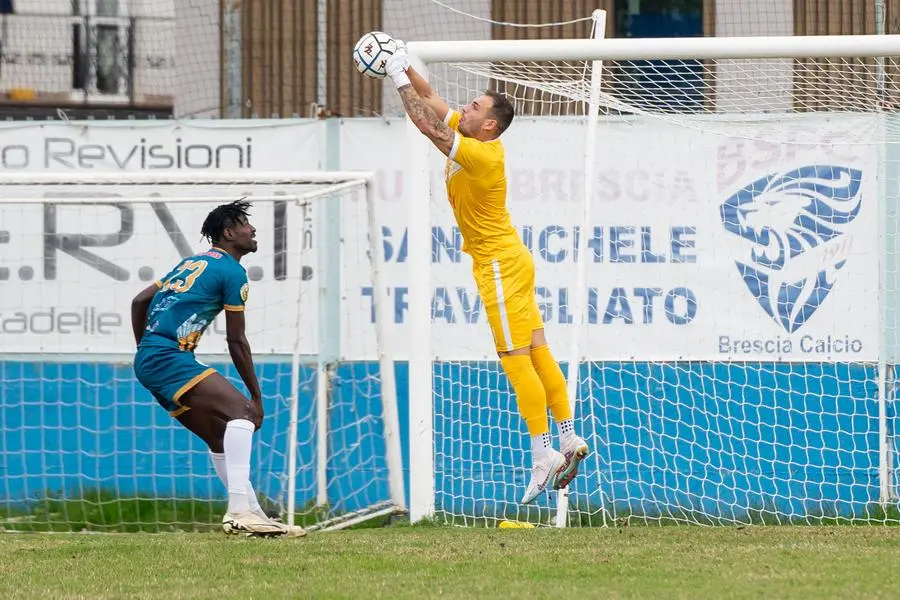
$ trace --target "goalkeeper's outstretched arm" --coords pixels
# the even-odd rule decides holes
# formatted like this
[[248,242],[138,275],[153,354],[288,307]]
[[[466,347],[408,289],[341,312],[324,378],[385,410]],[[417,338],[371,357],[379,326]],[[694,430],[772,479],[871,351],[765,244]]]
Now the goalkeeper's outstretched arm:
[[418,95],[411,85],[406,85],[398,89],[406,111],[410,118],[417,127],[444,155],[448,156],[452,153],[456,134]]
[[439,96],[433,89],[427,81],[410,66],[405,71],[413,87],[418,95],[435,113],[439,119],[444,120],[449,110],[449,106],[446,101]]
[[422,133],[427,136],[442,153],[449,157],[452,153],[457,134],[444,123],[443,116],[447,114],[447,105],[441,100],[443,114],[441,115],[419,95],[410,73],[418,77],[419,82],[427,88],[426,92],[433,92],[428,84],[410,68],[405,50],[401,48],[392,55],[387,63],[386,70],[396,86],[403,102],[404,108],[411,120]]

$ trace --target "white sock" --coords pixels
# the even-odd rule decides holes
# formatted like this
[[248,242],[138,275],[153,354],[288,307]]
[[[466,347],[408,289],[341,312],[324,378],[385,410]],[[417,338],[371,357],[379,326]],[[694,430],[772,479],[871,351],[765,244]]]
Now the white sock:
[[227,474],[225,458],[225,453],[217,453],[210,451],[209,453],[216,473],[219,479],[226,488],[227,491]]
[[572,440],[575,436],[573,419],[569,419],[558,422],[557,426],[560,437],[560,442],[561,446],[565,447],[568,441]]
[[[210,451],[210,455],[217,475],[227,490],[228,484],[227,471],[225,457],[225,453],[215,453]],[[255,492],[250,482],[248,482],[248,490],[250,507],[250,511],[263,513]]]
[[552,439],[549,433],[545,433],[531,437],[532,447],[532,462],[536,463],[544,458],[548,454],[552,444]]
[[250,465],[250,460],[252,449],[252,438],[255,428],[254,424],[248,420],[242,419],[236,419],[227,423],[223,441],[227,476],[228,500],[228,513],[239,513],[251,510],[250,497],[251,486],[249,481]]

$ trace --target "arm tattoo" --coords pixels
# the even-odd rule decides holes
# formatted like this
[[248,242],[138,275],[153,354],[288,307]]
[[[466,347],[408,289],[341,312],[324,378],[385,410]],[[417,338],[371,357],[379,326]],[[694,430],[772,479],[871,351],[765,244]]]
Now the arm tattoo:
[[435,146],[445,154],[449,154],[453,144],[455,132],[449,128],[421,98],[410,84],[398,89],[405,109],[410,118],[420,131],[432,140]]

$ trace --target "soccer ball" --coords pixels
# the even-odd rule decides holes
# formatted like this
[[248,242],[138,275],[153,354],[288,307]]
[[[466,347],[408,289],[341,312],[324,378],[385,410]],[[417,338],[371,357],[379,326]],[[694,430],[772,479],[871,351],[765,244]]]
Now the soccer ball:
[[358,71],[368,77],[376,79],[380,79],[386,77],[386,65],[389,58],[397,49],[396,41],[389,35],[380,31],[368,32],[361,37],[354,47],[353,52],[353,61]]

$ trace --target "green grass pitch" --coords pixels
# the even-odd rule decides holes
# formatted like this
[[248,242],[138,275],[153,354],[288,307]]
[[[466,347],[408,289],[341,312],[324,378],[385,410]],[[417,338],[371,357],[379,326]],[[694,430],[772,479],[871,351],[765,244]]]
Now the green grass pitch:
[[230,538],[218,533],[134,533],[98,534],[18,533],[0,534],[0,599],[80,598],[105,599],[141,598],[237,600],[289,598],[692,598],[900,598],[900,529],[891,527],[696,527],[623,527],[603,529],[510,529],[396,525],[387,527],[315,533],[299,540]]
[[[611,528],[527,529],[498,529],[494,520],[475,527],[393,524],[385,518],[348,531],[312,533],[304,539],[268,540],[226,537],[218,528],[225,502],[186,499],[120,498],[108,491],[97,491],[78,498],[58,499],[50,495],[25,507],[0,506],[0,599],[110,599],[141,598],[239,600],[290,598],[540,598],[576,600],[583,598],[900,598],[900,528],[829,518],[808,520],[816,524],[767,526],[768,520],[760,517],[750,526],[655,525],[624,519]],[[883,513],[872,510],[869,522],[900,523],[896,509]]]

